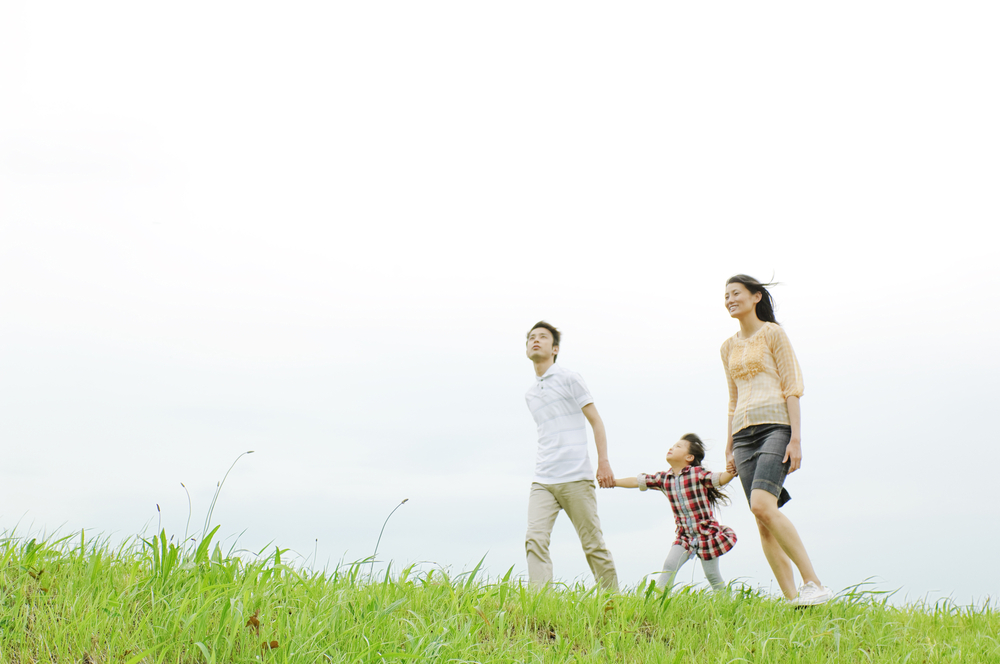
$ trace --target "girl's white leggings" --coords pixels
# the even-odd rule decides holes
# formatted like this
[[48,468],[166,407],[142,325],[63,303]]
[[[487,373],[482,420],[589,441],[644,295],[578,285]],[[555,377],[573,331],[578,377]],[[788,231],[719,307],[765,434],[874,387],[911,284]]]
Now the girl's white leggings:
[[[662,572],[658,574],[656,584],[658,589],[662,590],[668,586],[672,587],[674,579],[677,573],[687,560],[695,556],[687,551],[683,546],[675,544],[671,548],[664,563]],[[702,565],[706,578],[713,589],[718,592],[724,590],[726,585],[719,571],[719,557],[708,560],[701,560]]]

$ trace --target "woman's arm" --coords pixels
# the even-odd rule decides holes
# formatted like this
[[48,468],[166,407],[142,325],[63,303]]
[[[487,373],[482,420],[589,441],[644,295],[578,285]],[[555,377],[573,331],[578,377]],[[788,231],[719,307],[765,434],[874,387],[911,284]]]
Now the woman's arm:
[[772,326],[770,334],[767,338],[775,363],[783,395],[786,403],[791,431],[791,436],[783,460],[790,462],[789,473],[794,472],[801,467],[801,421],[799,400],[804,391],[801,371],[790,342],[784,330],[778,326]]
[[733,414],[730,412],[727,422],[727,432],[725,453],[726,457],[726,471],[733,476],[738,475],[733,453],[733,435],[732,428]]
[[801,465],[801,460],[800,429],[801,421],[799,397],[795,396],[789,396],[786,400],[791,430],[791,438],[786,448],[786,452],[782,462],[791,461],[789,473],[795,472]]
[[615,478],[615,487],[622,488],[638,488],[638,484],[637,477],[633,477],[619,478]]
[[734,475],[738,474],[734,459],[732,450],[733,446],[733,433],[732,428],[733,418],[738,400],[738,389],[730,373],[728,352],[730,345],[728,340],[722,345],[721,352],[721,356],[727,381],[729,398],[727,426],[726,447],[725,451],[726,455],[726,470]]

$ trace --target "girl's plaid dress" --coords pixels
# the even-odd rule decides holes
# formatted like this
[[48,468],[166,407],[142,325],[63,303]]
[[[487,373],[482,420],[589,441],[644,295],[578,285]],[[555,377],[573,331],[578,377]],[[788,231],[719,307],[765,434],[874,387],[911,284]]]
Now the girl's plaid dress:
[[638,475],[639,489],[656,488],[663,492],[669,500],[675,516],[677,538],[673,543],[704,560],[716,558],[729,551],[737,541],[734,531],[730,528],[719,524],[715,517],[705,488],[713,485],[713,474],[702,467],[689,465],[676,476],[671,471],[662,471],[652,475]]

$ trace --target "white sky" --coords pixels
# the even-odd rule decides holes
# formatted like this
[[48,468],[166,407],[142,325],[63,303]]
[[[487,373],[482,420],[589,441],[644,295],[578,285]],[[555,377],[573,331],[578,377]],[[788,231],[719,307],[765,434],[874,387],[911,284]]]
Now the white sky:
[[[255,449],[231,473],[214,516],[231,544],[257,550],[272,540],[322,564],[370,556],[384,518],[405,497],[383,536],[379,559],[469,569],[485,554],[490,574],[524,570],[523,530],[536,439],[522,395],[534,378],[522,344],[528,326],[543,317],[565,330],[560,362],[585,376],[608,428],[612,465],[618,476],[660,470],[668,445],[695,430],[712,444],[706,466],[722,466],[727,395],[717,348],[737,327],[722,308],[723,284],[736,271],[777,280],[778,315],[794,343],[805,375],[803,470],[789,479],[789,508],[824,582],[838,590],[869,579],[910,599],[1000,597],[1000,573],[988,562],[1000,544],[1000,501],[990,479],[998,453],[995,278],[1000,166],[999,12],[992,3],[711,4],[451,3],[11,3],[0,6],[0,434],[0,528],[21,533],[89,531],[117,539],[155,528],[159,503],[167,533],[184,533],[189,486],[198,531],[217,482],[240,451]],[[604,532],[627,586],[660,566],[673,535],[668,504],[657,496],[619,490],[599,493]],[[740,489],[733,486],[734,505],[721,513],[741,542],[722,562],[723,575],[773,587]],[[553,544],[557,577],[590,578],[569,521],[561,518]]]

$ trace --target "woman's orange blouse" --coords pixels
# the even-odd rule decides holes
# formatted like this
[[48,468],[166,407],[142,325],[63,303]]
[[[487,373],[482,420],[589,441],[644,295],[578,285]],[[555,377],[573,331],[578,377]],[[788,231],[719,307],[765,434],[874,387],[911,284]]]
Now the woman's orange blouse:
[[804,389],[801,371],[788,337],[779,325],[768,322],[748,339],[741,339],[738,333],[724,342],[721,348],[721,355],[726,372],[729,390],[729,415],[732,419],[732,434],[746,427],[761,424],[790,424],[786,401],[790,396],[801,397]]

